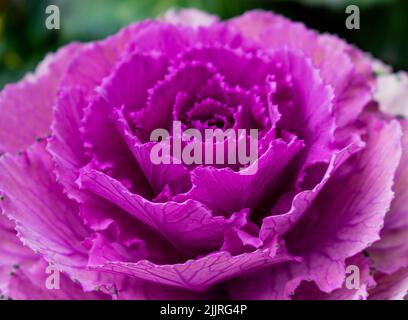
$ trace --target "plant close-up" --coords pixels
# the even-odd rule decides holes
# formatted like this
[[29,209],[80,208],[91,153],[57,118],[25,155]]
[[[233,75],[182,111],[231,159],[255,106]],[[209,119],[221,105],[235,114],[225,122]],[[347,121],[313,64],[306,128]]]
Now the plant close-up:
[[[403,71],[404,61],[387,51],[362,49],[328,30],[319,30],[266,8],[249,8],[233,15],[194,8],[175,9],[173,5],[129,23],[111,34],[98,34],[92,42],[81,39],[55,40],[43,60],[33,69],[16,43],[0,49],[8,53],[0,64],[20,63],[20,69],[4,71],[0,96],[0,297],[7,300],[100,300],[401,300],[408,299],[408,120],[408,75]],[[56,5],[44,13],[44,28],[74,30],[63,21],[65,7]],[[342,8],[343,28],[365,28],[363,19],[345,20],[353,13]]]

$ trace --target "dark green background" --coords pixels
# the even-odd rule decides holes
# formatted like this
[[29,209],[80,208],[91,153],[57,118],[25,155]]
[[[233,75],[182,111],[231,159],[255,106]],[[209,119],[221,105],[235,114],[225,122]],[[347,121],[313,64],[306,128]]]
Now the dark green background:
[[[196,7],[218,15],[223,19],[241,14],[248,9],[261,8],[274,11],[304,22],[312,28],[337,34],[398,69],[408,69],[408,0],[362,0],[356,1],[334,0],[300,0],[296,1],[270,0],[153,0],[142,1],[138,0],[0,0],[0,88],[9,82],[16,81],[23,76],[25,72],[32,70],[45,54],[72,40],[93,40],[102,38],[117,31],[121,27],[133,21],[156,16],[173,7]],[[60,6],[61,20],[61,29],[57,31],[50,31],[45,28],[45,7],[51,3]],[[361,30],[347,30],[345,26],[345,8],[347,4],[357,4],[361,11]]]

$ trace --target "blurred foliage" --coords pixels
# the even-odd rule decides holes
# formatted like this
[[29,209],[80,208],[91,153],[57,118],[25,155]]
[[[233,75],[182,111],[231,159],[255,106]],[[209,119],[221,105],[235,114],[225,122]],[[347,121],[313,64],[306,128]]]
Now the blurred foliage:
[[[17,80],[34,67],[48,51],[53,51],[62,45],[73,40],[88,41],[102,38],[117,31],[121,27],[131,22],[159,15],[170,8],[191,7],[199,8],[218,15],[224,19],[241,14],[247,10],[258,8],[275,11],[296,20],[305,22],[309,27],[325,32],[337,34],[377,57],[392,65],[397,69],[408,69],[408,0],[361,0],[357,1],[339,0],[300,0],[294,1],[270,0],[114,0],[0,0],[0,88],[6,83]],[[360,7],[361,15],[361,30],[347,30],[345,26],[345,6],[353,3]],[[61,30],[47,30],[45,26],[45,8],[50,4],[59,5],[61,16]]]

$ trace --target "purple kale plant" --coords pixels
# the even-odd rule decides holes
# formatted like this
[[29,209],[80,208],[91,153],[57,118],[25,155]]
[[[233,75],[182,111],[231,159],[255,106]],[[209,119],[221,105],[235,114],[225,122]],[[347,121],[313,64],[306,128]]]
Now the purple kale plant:
[[[103,40],[90,43],[73,43],[46,57],[34,73],[26,76],[21,82],[6,86],[0,96],[0,296],[19,299],[405,299],[408,286],[408,123],[402,116],[408,113],[408,81],[405,73],[393,74],[386,66],[335,36],[317,33],[301,24],[268,12],[256,11],[225,21],[195,10],[170,11],[161,18],[138,22]],[[207,128],[258,130],[257,160],[255,173],[245,175],[233,164],[152,163],[150,155],[155,145],[149,138],[154,129],[162,128],[171,132],[173,122],[202,131]],[[59,290],[46,289],[51,267],[60,273]],[[359,284],[350,288],[347,282],[349,265],[359,269]]]

